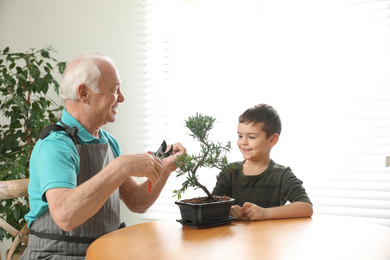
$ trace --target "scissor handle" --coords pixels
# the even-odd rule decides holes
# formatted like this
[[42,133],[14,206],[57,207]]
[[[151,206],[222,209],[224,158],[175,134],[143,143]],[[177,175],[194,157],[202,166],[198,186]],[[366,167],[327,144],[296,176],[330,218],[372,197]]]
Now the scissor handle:
[[[152,188],[150,180],[148,182],[148,193],[151,193]],[[149,150],[147,153],[151,155],[152,154]]]
[[173,150],[173,145],[171,145],[171,149],[170,147],[169,151],[165,152],[164,155],[166,157],[170,156],[172,154]]
[[148,193],[151,193],[152,189],[151,183],[149,179],[148,184]]

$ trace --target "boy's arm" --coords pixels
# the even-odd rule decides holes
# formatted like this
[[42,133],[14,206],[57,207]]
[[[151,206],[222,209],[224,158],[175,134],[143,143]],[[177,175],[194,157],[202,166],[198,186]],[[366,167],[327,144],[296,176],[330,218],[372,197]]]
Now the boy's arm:
[[213,195],[222,196],[227,196],[231,197],[232,195],[232,190],[231,185],[232,187],[231,180],[231,173],[222,172],[217,175],[217,181],[215,186],[212,192]]
[[241,209],[242,213],[243,213],[245,218],[249,220],[258,220],[275,219],[288,218],[309,217],[313,215],[313,209],[311,204],[307,202],[298,202],[300,201],[286,205],[277,207],[267,208],[263,208],[256,205],[252,203],[246,202]]

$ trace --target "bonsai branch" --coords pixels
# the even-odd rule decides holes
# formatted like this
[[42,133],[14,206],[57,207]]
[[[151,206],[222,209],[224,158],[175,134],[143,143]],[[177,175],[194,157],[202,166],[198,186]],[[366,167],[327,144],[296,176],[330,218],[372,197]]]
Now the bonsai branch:
[[209,132],[213,127],[216,119],[209,116],[204,116],[200,114],[196,114],[196,116],[190,117],[186,121],[186,127],[192,132],[188,134],[200,143],[200,151],[198,155],[186,155],[179,156],[176,162],[178,172],[177,177],[187,174],[186,180],[182,184],[181,189],[174,191],[174,196],[178,196],[179,199],[188,187],[201,188],[212,201],[213,197],[206,186],[200,183],[197,176],[197,172],[201,167],[208,168],[215,168],[223,171],[228,164],[226,154],[231,148],[230,140],[225,146],[220,143],[209,140]]

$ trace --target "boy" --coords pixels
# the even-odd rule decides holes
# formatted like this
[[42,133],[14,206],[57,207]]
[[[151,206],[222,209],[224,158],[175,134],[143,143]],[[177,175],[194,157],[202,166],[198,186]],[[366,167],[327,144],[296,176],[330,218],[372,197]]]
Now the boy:
[[[270,153],[273,146],[278,142],[281,131],[281,121],[277,112],[273,107],[265,104],[260,104],[245,111],[239,118],[237,144],[243,156],[244,161],[237,163],[233,170],[221,172],[217,178],[217,182],[213,192],[214,195],[226,195],[236,199],[237,205],[232,206],[230,213],[232,216],[242,220],[260,220],[282,218],[311,217],[313,213],[313,210],[311,202],[300,181],[293,173],[289,167],[285,167],[277,164],[270,158]],[[291,204],[285,205],[288,200]]]

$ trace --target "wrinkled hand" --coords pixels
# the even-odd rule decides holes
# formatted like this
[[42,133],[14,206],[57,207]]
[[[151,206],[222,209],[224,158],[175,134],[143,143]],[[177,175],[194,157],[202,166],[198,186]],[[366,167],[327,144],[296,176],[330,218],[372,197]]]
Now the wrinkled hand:
[[121,160],[121,163],[123,163],[128,171],[130,176],[139,177],[144,177],[148,178],[153,188],[160,178],[162,174],[164,169],[161,161],[157,158],[146,153],[140,154],[131,154],[122,155],[116,159]]
[[[186,153],[186,148],[180,143],[176,143],[172,145],[173,147],[172,154],[168,157],[164,159],[163,158],[164,172],[168,174],[169,174],[175,170],[176,168],[176,161],[177,157]],[[168,147],[167,145],[167,150],[169,150],[171,146],[170,144]]]
[[[178,156],[186,153],[186,148],[180,143],[176,143],[172,145],[173,147],[172,155],[174,155],[178,154]],[[170,146],[169,145],[167,149],[169,148],[170,150]]]

